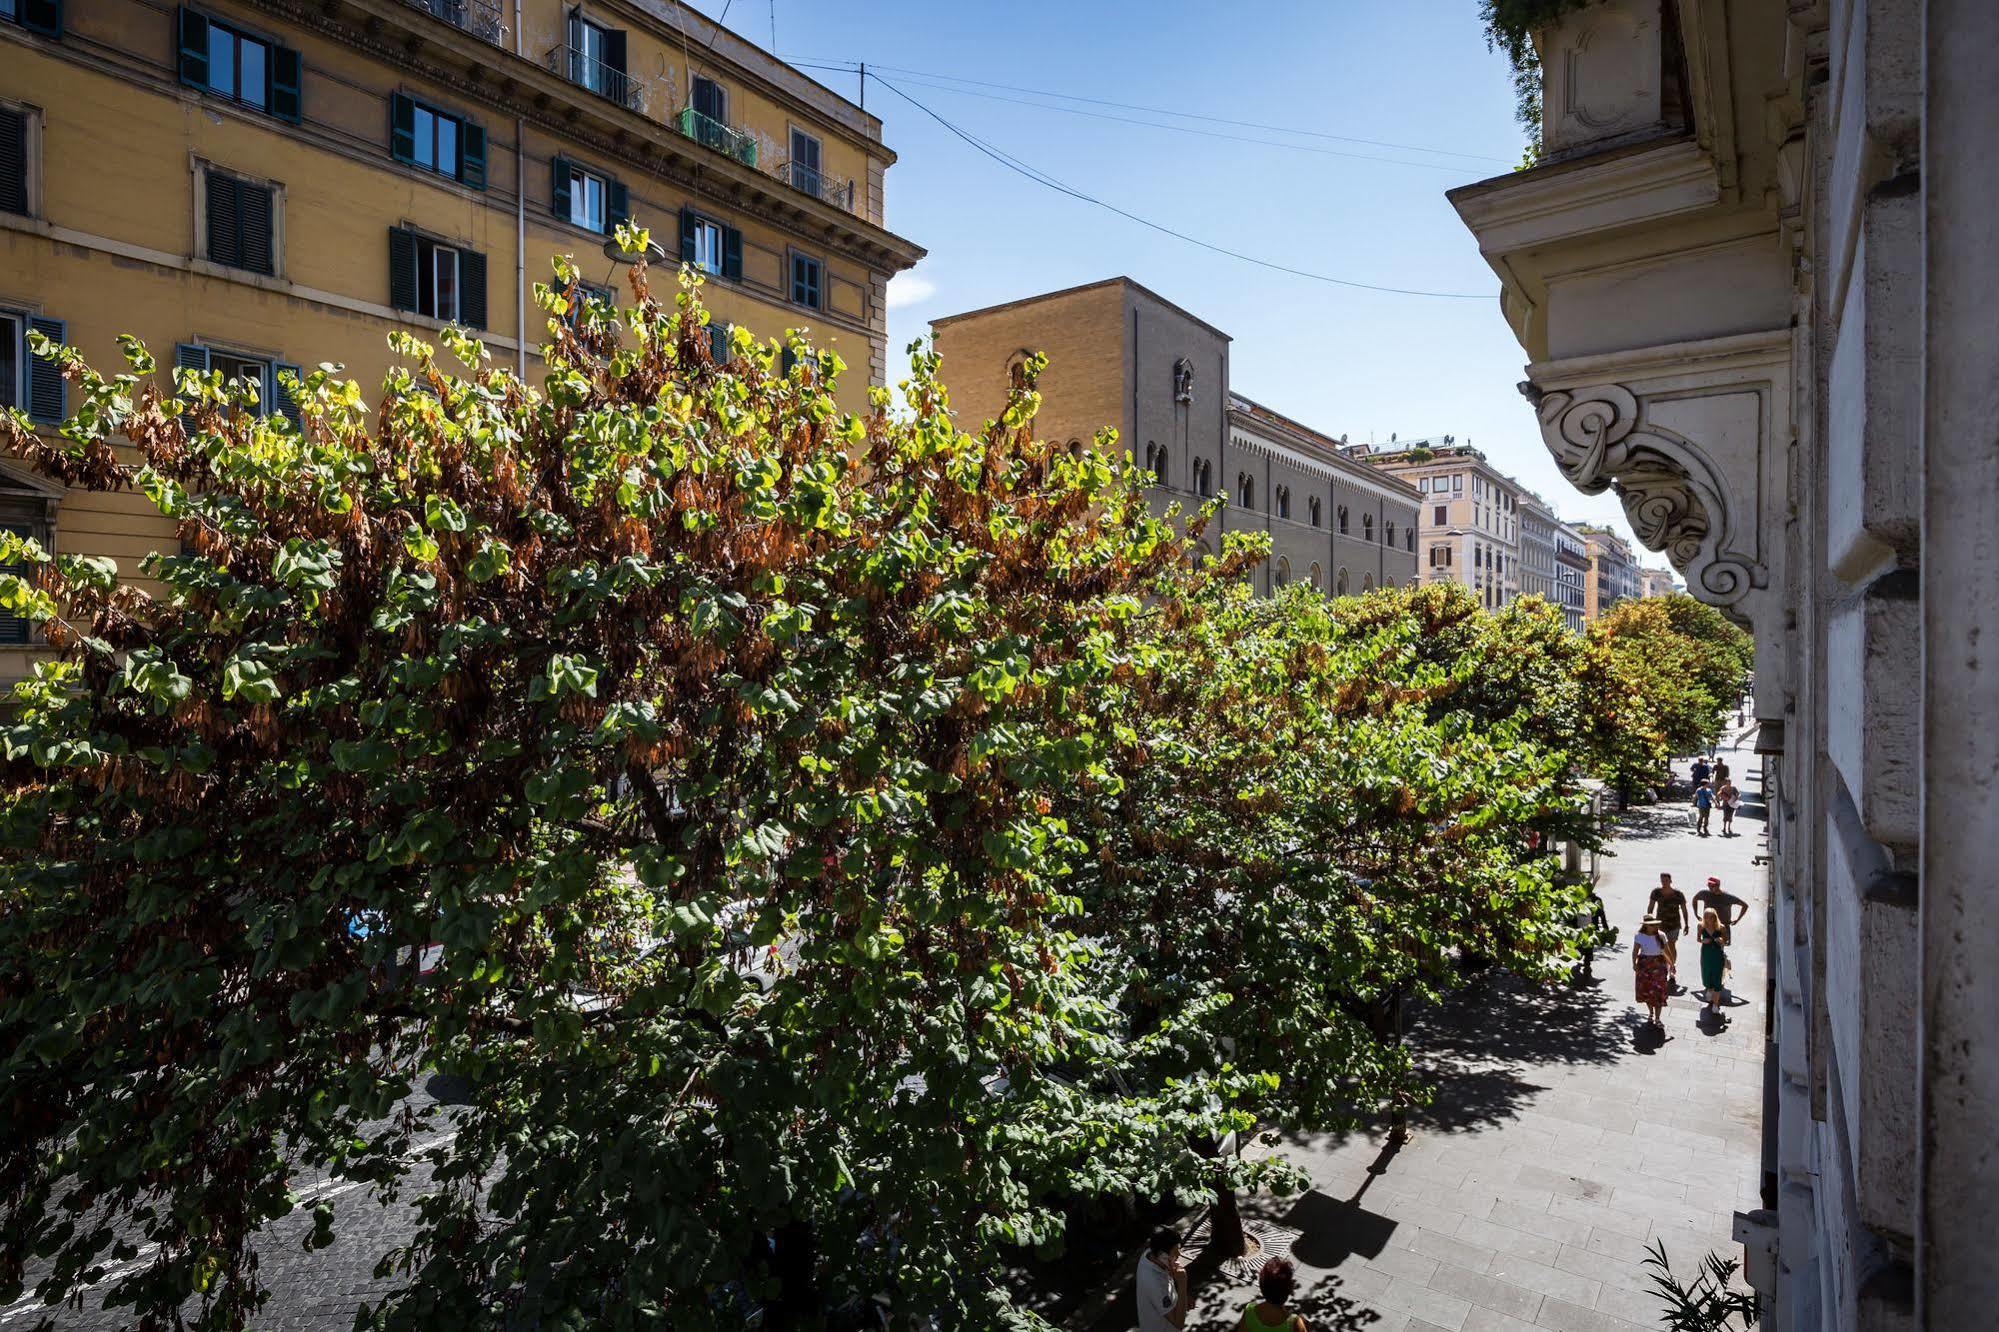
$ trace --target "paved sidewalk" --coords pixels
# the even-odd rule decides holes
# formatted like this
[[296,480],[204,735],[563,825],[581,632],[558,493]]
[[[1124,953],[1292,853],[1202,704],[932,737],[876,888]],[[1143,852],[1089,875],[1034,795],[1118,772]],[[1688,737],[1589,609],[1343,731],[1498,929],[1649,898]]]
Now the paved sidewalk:
[[[1736,838],[1694,836],[1679,798],[1630,812],[1598,885],[1621,944],[1596,960],[1597,985],[1551,991],[1496,977],[1425,1017],[1411,1034],[1438,1083],[1438,1096],[1398,1150],[1369,1135],[1305,1137],[1283,1149],[1310,1171],[1315,1187],[1300,1200],[1258,1199],[1244,1211],[1303,1232],[1292,1247],[1304,1286],[1301,1306],[1314,1332],[1343,1328],[1382,1332],[1634,1331],[1660,1328],[1660,1307],[1639,1267],[1649,1240],[1661,1240],[1683,1280],[1708,1250],[1739,1257],[1731,1236],[1733,1210],[1758,1206],[1767,894],[1758,855],[1764,826],[1760,764],[1747,748],[1723,751],[1745,798]],[[1690,898],[1713,873],[1752,908],[1734,934],[1731,1025],[1705,1024],[1695,992],[1672,998],[1663,1040],[1640,1021],[1626,944],[1663,869]],[[1212,1279],[1197,1294],[1189,1329],[1233,1329],[1250,1287]],[[1101,1327],[1132,1327],[1129,1283]],[[1697,950],[1683,948],[1679,977],[1698,987]]]

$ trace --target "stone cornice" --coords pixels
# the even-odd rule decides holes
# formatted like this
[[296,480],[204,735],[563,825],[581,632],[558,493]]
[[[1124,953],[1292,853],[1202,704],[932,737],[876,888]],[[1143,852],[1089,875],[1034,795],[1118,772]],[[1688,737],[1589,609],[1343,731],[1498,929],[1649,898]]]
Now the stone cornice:
[[1449,191],[1447,196],[1488,257],[1628,226],[1644,225],[1714,206],[1723,200],[1722,184],[1713,159],[1694,139],[1679,137],[1666,142],[1619,149],[1494,178]]

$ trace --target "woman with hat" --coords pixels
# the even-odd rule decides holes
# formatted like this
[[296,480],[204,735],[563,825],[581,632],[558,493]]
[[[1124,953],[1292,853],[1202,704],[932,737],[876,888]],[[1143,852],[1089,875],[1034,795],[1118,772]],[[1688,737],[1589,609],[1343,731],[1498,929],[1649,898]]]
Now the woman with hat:
[[1672,944],[1662,932],[1660,919],[1655,915],[1647,914],[1632,941],[1632,954],[1637,1002],[1649,1009],[1649,1019],[1654,1026],[1662,1026],[1663,1011],[1668,999]]

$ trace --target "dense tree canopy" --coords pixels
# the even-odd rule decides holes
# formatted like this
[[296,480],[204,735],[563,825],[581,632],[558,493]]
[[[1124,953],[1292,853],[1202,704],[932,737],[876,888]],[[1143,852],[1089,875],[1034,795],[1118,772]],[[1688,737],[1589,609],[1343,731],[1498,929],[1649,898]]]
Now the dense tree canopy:
[[[638,268],[631,309],[585,304],[568,271],[551,291],[546,381],[531,387],[449,332],[449,360],[409,337],[376,405],[325,367],[296,387],[303,427],[257,411],[252,387],[183,371],[164,389],[143,347],[109,380],[58,350],[81,407],[54,441],[0,421],[8,448],[65,485],[139,491],[178,527],[180,552],[150,557],[143,589],[109,566],[6,537],[0,603],[40,621],[55,652],[19,690],[0,769],[0,1201],[0,1297],[69,1298],[119,1260],[110,1296],[157,1325],[245,1326],[265,1298],[250,1243],[318,1169],[392,1197],[426,1173],[408,1242],[383,1258],[395,1292],[368,1316],[383,1326],[739,1326],[741,1299],[780,1300],[793,1317],[877,1291],[950,1327],[1011,1318],[990,1275],[1003,1246],[1059,1242],[1065,1199],[1290,1186],[1285,1166],[1210,1157],[1217,1137],[1258,1124],[1344,1123],[1415,1093],[1383,1004],[1454,985],[1470,958],[1542,974],[1571,947],[1550,837],[1588,834],[1579,785],[1601,756],[1593,674],[1642,661],[1605,635],[1583,643],[1535,604],[1486,616],[1461,589],[1251,599],[1235,575],[1263,551],[1246,542],[1197,567],[1181,515],[1150,512],[1144,475],[1117,449],[1070,450],[1033,439],[1035,360],[1023,367],[1003,417],[967,434],[921,351],[899,411],[882,389],[859,417],[834,406],[835,355],[735,337],[717,364],[693,284],[662,304]],[[473,1088],[449,1111],[405,1099],[438,1070]]]
[[1750,636],[1715,609],[1681,592],[1666,596],[1620,602],[1589,627],[1590,668],[1599,724],[1597,769],[1621,789],[1634,792],[1659,783],[1671,757],[1711,747],[1719,733],[1725,708],[1732,707],[1746,687],[1753,654]]

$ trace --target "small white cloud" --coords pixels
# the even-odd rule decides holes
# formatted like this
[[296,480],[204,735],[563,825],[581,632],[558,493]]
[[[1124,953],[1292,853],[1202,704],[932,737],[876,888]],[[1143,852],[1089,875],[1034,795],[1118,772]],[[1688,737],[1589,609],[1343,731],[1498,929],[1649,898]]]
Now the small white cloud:
[[936,287],[934,282],[911,269],[893,276],[887,285],[886,302],[889,309],[898,309],[921,304],[935,295]]

